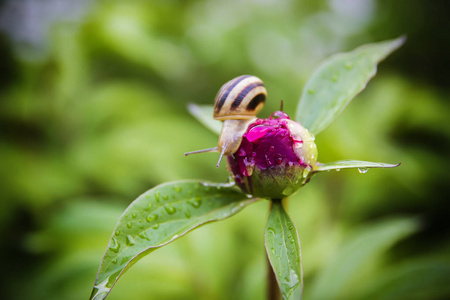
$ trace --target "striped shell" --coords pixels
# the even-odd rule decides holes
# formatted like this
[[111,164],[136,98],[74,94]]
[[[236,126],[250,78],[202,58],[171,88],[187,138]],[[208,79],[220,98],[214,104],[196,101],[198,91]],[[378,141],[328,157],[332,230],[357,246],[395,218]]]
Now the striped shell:
[[255,117],[258,112],[262,109],[267,95],[266,89],[262,81],[257,77],[249,75],[242,75],[231,80],[223,85],[216,96],[215,101],[213,118],[217,120],[240,119],[250,119]]

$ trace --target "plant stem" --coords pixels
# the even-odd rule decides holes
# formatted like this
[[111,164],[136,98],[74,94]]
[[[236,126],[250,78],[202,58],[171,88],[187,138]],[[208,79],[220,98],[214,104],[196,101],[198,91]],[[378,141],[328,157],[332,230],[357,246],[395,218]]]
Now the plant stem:
[[[268,288],[267,293],[267,299],[270,300],[280,300],[281,298],[281,294],[276,277],[269,260],[268,256],[266,256],[267,266],[267,279],[268,283],[267,288]],[[269,209],[269,215],[272,208],[273,202],[276,201],[282,201],[279,199],[272,199]]]
[[280,300],[281,298],[280,290],[278,286],[278,283],[269,261],[267,260],[267,278],[268,282],[267,299],[270,300]]

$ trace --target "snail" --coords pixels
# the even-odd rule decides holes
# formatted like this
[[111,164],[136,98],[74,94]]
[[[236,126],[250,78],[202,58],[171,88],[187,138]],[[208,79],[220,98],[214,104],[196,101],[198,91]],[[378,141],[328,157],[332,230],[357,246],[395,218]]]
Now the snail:
[[185,157],[190,154],[210,152],[220,152],[220,156],[217,165],[218,168],[223,157],[233,155],[238,149],[242,140],[242,136],[246,131],[248,127],[256,118],[257,113],[262,109],[267,95],[266,89],[262,81],[257,77],[249,75],[242,75],[231,80],[224,84],[220,89],[215,98],[215,102],[213,116],[215,120],[223,121],[223,124],[217,147],[185,153]]

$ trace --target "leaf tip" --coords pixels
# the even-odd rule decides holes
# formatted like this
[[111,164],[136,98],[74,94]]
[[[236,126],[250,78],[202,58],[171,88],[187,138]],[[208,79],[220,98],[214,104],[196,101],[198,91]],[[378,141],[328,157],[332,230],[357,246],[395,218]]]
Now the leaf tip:
[[196,114],[194,113],[198,111],[198,107],[195,103],[189,102],[186,107],[187,107],[187,110],[192,114]]
[[405,34],[403,35],[402,35],[396,39],[394,41],[393,50],[396,50],[397,49],[406,43],[407,39],[407,35]]

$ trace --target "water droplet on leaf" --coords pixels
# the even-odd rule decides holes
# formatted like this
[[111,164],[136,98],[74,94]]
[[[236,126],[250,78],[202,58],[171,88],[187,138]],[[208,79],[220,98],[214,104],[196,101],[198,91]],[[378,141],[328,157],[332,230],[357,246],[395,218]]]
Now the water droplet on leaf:
[[182,190],[182,188],[177,186],[172,188],[177,192],[181,192]]
[[370,168],[358,168],[358,172],[362,174],[367,173],[369,169]]
[[129,222],[126,224],[127,228],[131,228],[132,227],[132,223],[130,222]]
[[117,241],[116,238],[113,237],[111,240],[109,247],[110,250],[116,253],[119,251],[120,245]]
[[117,259],[113,259],[112,261],[111,259],[111,263],[116,264],[117,263]]
[[146,221],[149,222],[155,221],[157,219],[157,215],[150,214],[146,217]]
[[153,225],[152,228],[156,230],[157,229],[159,228],[159,224],[157,223]]
[[333,74],[331,79],[333,82],[337,82],[339,79],[339,73],[334,73],[336,74]]
[[160,193],[158,192],[155,193],[155,198],[156,202],[159,202],[160,200]]
[[269,228],[268,226],[267,231],[273,234],[275,234],[275,232],[274,228],[270,227]]
[[164,207],[165,211],[169,214],[171,215],[175,213],[176,211],[176,210],[173,206],[169,204],[165,204]]
[[195,208],[196,208],[200,207],[201,203],[201,198],[197,196],[198,197],[196,197],[193,199],[188,200],[187,202],[192,206]]
[[127,235],[126,239],[126,243],[128,246],[132,246],[135,245],[135,242],[132,236],[131,235]]
[[138,236],[143,239],[150,241],[150,240],[147,236],[145,232],[143,232],[138,235]]
[[191,214],[188,208],[185,212],[185,216],[189,219],[191,216]]

